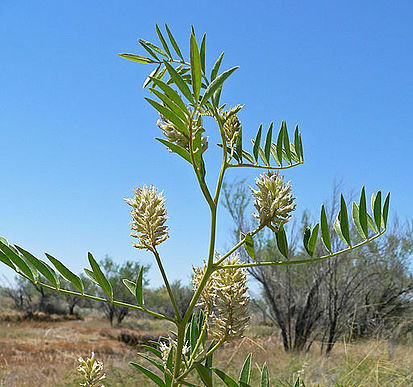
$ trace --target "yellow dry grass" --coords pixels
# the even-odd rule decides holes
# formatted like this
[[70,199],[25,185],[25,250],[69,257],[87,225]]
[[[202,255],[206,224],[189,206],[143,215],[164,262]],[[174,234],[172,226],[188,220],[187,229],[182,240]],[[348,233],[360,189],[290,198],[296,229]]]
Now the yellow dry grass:
[[[107,377],[106,386],[152,386],[127,364],[131,361],[139,361],[136,355],[137,350],[118,341],[117,336],[122,329],[118,328],[110,329],[106,321],[98,318],[91,318],[84,321],[51,322],[22,322],[18,323],[4,322],[0,323],[0,386],[62,387],[79,385],[76,374],[77,360],[78,356],[88,356],[94,350],[98,359],[104,361]],[[329,358],[320,355],[316,344],[309,354],[300,355],[284,353],[277,334],[270,335],[267,328],[265,334],[257,337],[250,331],[249,337],[226,345],[214,358],[214,365],[226,371],[232,376],[236,376],[247,354],[252,352],[254,366],[252,387],[258,386],[258,369],[266,361],[269,367],[273,386],[286,386],[299,374],[304,380],[307,387],[323,387],[327,386],[354,387],[413,387],[413,347],[406,345],[399,345],[391,349],[386,341],[371,341],[350,344],[342,342],[338,343]],[[141,320],[136,326],[141,329],[139,333],[160,334],[167,332],[167,326],[147,320]]]

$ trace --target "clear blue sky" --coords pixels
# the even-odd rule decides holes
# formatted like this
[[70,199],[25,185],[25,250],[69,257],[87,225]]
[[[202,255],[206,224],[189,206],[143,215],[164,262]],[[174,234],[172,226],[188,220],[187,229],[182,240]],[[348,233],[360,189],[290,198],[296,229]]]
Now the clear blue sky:
[[[79,273],[86,264],[89,249],[98,259],[108,253],[118,261],[134,258],[150,264],[153,257],[132,247],[129,235],[129,209],[122,199],[131,195],[132,187],[151,183],[164,189],[168,199],[168,211],[171,237],[161,249],[170,279],[189,280],[192,264],[198,265],[207,254],[208,212],[188,166],[152,139],[159,134],[156,112],[142,99],[147,94],[140,87],[150,68],[121,59],[116,52],[143,53],[135,39],[157,40],[154,25],[168,23],[180,44],[188,50],[190,24],[194,25],[198,35],[207,31],[207,64],[211,64],[222,50],[226,52],[223,67],[242,66],[228,81],[224,99],[231,105],[239,103],[247,105],[240,115],[244,129],[244,142],[254,135],[260,122],[268,125],[273,119],[277,126],[284,118],[292,129],[298,122],[303,134],[306,164],[285,174],[292,179],[299,209],[308,208],[317,214],[322,202],[329,198],[334,178],[343,179],[347,188],[358,191],[364,183],[369,193],[379,189],[392,192],[391,210],[404,219],[413,219],[413,158],[412,154],[413,138],[413,3],[409,1],[390,2],[386,1],[198,1],[19,1],[3,0],[0,4],[0,131],[1,145],[0,234],[40,256],[45,250],[59,258]],[[207,157],[210,181],[214,178],[220,157],[214,146],[214,128],[210,128],[211,142]],[[223,250],[228,245],[230,222],[222,209],[218,247]],[[150,274],[152,287],[161,284],[154,265]],[[10,271],[0,265],[0,274],[12,275]]]

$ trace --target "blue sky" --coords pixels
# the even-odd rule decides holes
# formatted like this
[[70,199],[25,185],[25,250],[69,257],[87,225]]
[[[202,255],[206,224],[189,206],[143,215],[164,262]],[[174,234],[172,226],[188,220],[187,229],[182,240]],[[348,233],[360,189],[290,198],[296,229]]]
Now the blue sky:
[[[227,82],[223,100],[230,105],[246,104],[240,116],[244,129],[244,143],[254,136],[260,123],[267,125],[273,120],[277,126],[285,119],[291,130],[298,123],[303,134],[305,165],[284,173],[292,181],[299,209],[308,208],[318,214],[321,203],[329,198],[334,179],[343,179],[345,188],[358,192],[364,184],[369,194],[379,189],[392,192],[391,211],[403,219],[413,219],[412,191],[413,64],[413,3],[408,1],[389,2],[385,1],[254,1],[163,2],[159,1],[52,1],[30,2],[3,0],[0,4],[0,127],[1,147],[0,234],[40,256],[45,251],[59,258],[75,271],[80,272],[87,262],[87,250],[99,258],[109,254],[118,261],[137,259],[144,263],[152,263],[152,257],[132,247],[129,235],[129,211],[122,198],[130,196],[134,185],[153,184],[166,191],[171,238],[160,248],[171,280],[189,281],[192,265],[198,265],[206,255],[209,228],[208,211],[189,167],[152,139],[159,134],[156,112],[142,99],[148,94],[140,87],[151,68],[123,60],[115,54],[121,52],[143,53],[135,39],[157,40],[154,25],[167,22],[184,51],[188,52],[190,24],[194,25],[199,37],[207,31],[207,65],[211,65],[221,52],[225,50],[224,69],[240,64],[241,68]],[[215,128],[209,127],[210,147],[206,157],[210,183],[214,180],[220,159],[219,150],[214,148]],[[217,247],[222,250],[229,246],[230,221],[222,208]],[[152,286],[160,285],[161,281],[153,265],[150,275]],[[0,273],[11,277],[12,272],[1,266]],[[245,175],[252,181],[255,172],[249,170]],[[229,173],[229,179],[243,174]]]

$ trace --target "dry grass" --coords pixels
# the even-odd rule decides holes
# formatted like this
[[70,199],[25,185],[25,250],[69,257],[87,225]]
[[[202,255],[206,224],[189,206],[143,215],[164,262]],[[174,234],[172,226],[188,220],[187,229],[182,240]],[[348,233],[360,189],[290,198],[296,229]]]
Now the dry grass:
[[[106,321],[96,318],[80,321],[56,322],[22,322],[18,323],[2,322],[0,326],[0,386],[62,387],[78,385],[75,374],[78,356],[89,356],[91,351],[95,352],[98,359],[104,361],[107,377],[107,386],[149,386],[148,382],[135,372],[127,363],[137,360],[137,350],[117,341],[117,336],[122,329],[110,329]],[[310,354],[304,355],[285,354],[276,335],[268,336],[269,332],[265,327],[254,331],[260,332],[259,337],[251,332],[248,338],[229,344],[218,353],[214,361],[216,366],[225,370],[231,375],[236,376],[246,355],[252,351],[254,366],[253,377],[258,376],[258,367],[267,361],[271,374],[273,385],[279,384],[284,386],[299,374],[303,377],[307,387],[324,386],[365,387],[407,387],[413,385],[413,347],[405,345],[399,345],[391,350],[386,342],[375,341],[353,344],[338,343],[329,359],[319,355],[316,345]],[[141,333],[148,333],[153,335],[165,333],[169,327],[149,320],[140,320],[137,324],[130,320],[124,325],[138,327]],[[259,386],[257,381],[252,387]]]

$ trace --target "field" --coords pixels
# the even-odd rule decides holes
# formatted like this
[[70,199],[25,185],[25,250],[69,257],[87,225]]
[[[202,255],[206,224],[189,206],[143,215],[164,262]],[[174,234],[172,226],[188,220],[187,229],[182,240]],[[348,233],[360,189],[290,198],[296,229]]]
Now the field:
[[[151,385],[127,365],[131,361],[137,361],[137,348],[118,341],[121,332],[132,332],[154,336],[166,333],[169,327],[150,320],[126,320],[124,328],[110,328],[105,320],[98,317],[90,317],[84,320],[54,322],[46,321],[0,322],[0,386],[22,386],[41,387],[73,386],[80,385],[76,374],[77,360],[79,356],[88,356],[93,350],[98,359],[104,361],[107,377],[106,386],[147,386]],[[286,354],[283,350],[278,337],[271,327],[252,326],[244,339],[227,345],[214,357],[215,364],[235,376],[247,354],[253,351],[254,377],[258,375],[258,367],[267,361],[271,374],[273,385],[289,386],[292,380],[299,374],[304,380],[307,387],[318,386],[368,387],[377,386],[389,387],[393,386],[406,387],[413,385],[413,347],[406,345],[391,346],[385,341],[371,341],[351,344],[343,342],[338,343],[329,358],[321,357],[316,344],[308,355]],[[134,326],[134,331],[126,328]],[[254,382],[253,387],[258,386],[258,382]]]

